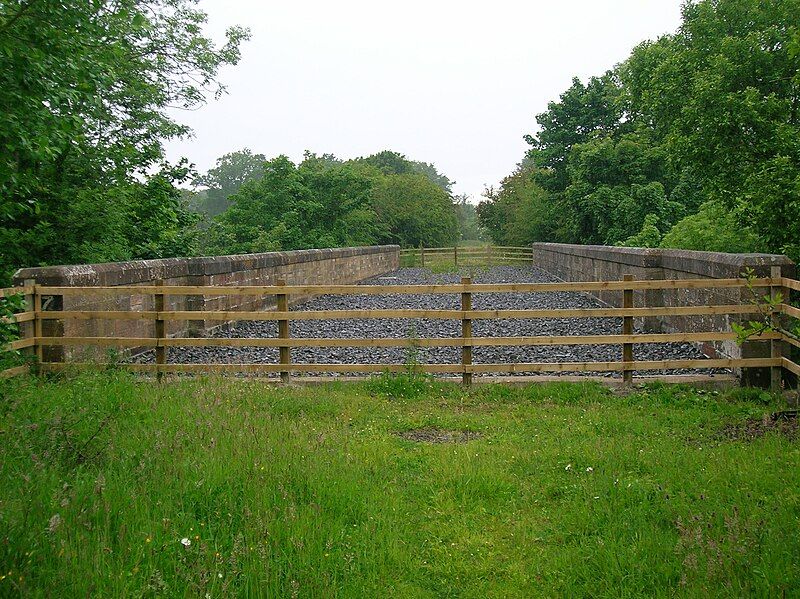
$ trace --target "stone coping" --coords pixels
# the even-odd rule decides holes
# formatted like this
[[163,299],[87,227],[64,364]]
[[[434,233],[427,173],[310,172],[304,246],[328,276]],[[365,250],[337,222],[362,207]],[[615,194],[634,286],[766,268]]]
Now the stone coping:
[[197,277],[289,265],[293,264],[399,251],[399,246],[394,245],[298,250],[291,251],[205,257],[156,259],[82,265],[70,265],[39,267],[19,269],[13,276],[14,285],[22,285],[26,279],[34,279],[38,284],[48,286],[108,286],[127,285],[188,277]]
[[592,245],[545,243],[533,243],[532,247],[534,251],[538,250],[590,259],[617,263],[644,268],[660,268],[691,273],[711,278],[737,278],[745,268],[749,267],[766,275],[768,267],[781,266],[784,276],[793,276],[795,272],[795,265],[790,259],[782,255],[754,253],[744,253],[740,254],[673,249],[649,248],[638,248]]

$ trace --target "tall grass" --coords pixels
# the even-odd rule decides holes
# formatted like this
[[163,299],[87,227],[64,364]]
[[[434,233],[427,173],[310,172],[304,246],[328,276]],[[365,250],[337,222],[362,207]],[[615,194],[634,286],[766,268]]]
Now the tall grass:
[[[555,384],[517,388],[496,385],[469,390],[419,377],[382,377],[365,384],[276,389],[258,381],[227,378],[181,379],[159,384],[112,372],[50,381],[27,379],[4,382],[0,411],[0,596],[102,596],[431,597],[744,595],[789,596],[800,587],[800,494],[799,441],[773,432],[749,441],[730,440],[719,432],[778,408],[778,399],[768,395],[722,394],[658,384],[621,398],[596,384]],[[396,434],[415,428],[473,431],[480,437],[461,444],[418,444]]]

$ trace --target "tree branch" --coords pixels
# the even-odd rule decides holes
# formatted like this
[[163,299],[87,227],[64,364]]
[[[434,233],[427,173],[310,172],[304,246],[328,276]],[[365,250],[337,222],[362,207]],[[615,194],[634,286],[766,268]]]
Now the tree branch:
[[40,0],[30,0],[20,8],[12,17],[0,26],[0,33],[4,33],[8,29],[27,12]]

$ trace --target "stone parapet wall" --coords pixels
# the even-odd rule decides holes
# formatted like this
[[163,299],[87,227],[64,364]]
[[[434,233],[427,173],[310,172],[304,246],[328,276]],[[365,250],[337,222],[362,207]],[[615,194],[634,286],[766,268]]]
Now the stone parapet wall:
[[[686,279],[706,278],[711,279],[739,278],[746,269],[752,269],[759,277],[769,277],[772,266],[779,266],[783,276],[793,278],[796,273],[795,264],[785,256],[766,254],[736,254],[666,249],[656,249],[545,243],[534,243],[533,248],[533,265],[546,271],[565,281],[617,281],[628,273],[641,280]],[[748,289],[706,289],[647,290],[634,292],[634,307],[723,305],[749,303],[753,298]],[[645,318],[636,324],[641,330],[649,332],[676,332],[731,331],[731,324],[739,317],[723,315],[699,316],[674,316]],[[709,356],[748,357],[763,357],[769,355],[769,343],[748,343],[741,347],[732,341],[706,344],[702,348]],[[601,291],[593,295],[612,306],[621,306],[622,295],[621,291]]]
[[[147,286],[160,281],[169,286],[195,286],[208,285],[241,286],[272,285],[283,278],[287,285],[350,284],[399,269],[399,245],[303,250],[227,256],[146,260],[88,265],[53,266],[21,269],[14,274],[14,285],[22,285],[30,279],[43,286],[80,287]],[[44,336],[94,337],[154,337],[154,322],[145,320],[69,320],[44,322]],[[153,310],[152,294],[111,293],[93,293],[89,290],[85,293],[44,298],[46,310]],[[275,296],[235,295],[203,296],[165,296],[165,310],[263,310],[275,306]],[[209,328],[221,324],[217,321],[168,321],[167,335],[204,335]],[[46,359],[57,360],[64,356],[59,348],[47,348]],[[292,297],[293,303],[304,298]]]

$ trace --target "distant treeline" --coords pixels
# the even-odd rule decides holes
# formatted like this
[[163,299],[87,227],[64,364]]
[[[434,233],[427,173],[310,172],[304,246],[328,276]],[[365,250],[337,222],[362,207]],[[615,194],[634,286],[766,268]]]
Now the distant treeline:
[[329,154],[317,155],[308,152],[297,166],[284,156],[269,160],[247,149],[220,157],[215,168],[193,182],[199,191],[185,193],[189,207],[205,216],[198,223],[203,232],[197,239],[197,251],[206,254],[245,253],[292,249],[378,244],[399,244],[405,247],[423,245],[428,247],[452,245],[463,239],[477,239],[479,235],[475,207],[453,196],[451,181],[431,164],[409,160],[397,152],[385,151],[367,157],[344,161]]
[[669,247],[736,252],[761,251],[785,253],[797,260],[800,256],[800,22],[800,0],[706,0],[684,4],[681,28],[675,33],[638,46],[624,63],[585,84],[576,78],[570,87],[537,118],[538,133],[525,137],[531,148],[515,171],[496,188],[488,190],[478,209],[480,221],[496,243],[518,245],[539,241]]

